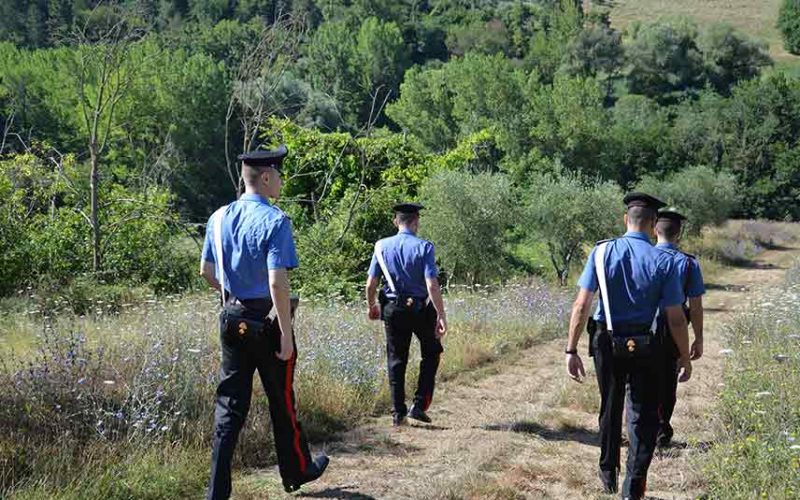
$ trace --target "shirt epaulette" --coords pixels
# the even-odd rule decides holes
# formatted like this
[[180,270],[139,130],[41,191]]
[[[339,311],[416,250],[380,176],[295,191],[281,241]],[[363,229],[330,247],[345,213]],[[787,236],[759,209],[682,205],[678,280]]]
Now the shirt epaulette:
[[687,257],[696,261],[699,259],[695,256],[695,255],[687,253],[688,252],[678,251]]
[[608,239],[600,240],[596,242],[596,246],[607,242],[611,242],[615,240],[615,238],[612,238]]
[[671,248],[661,247],[656,246],[657,249],[667,253],[673,256],[678,255],[676,254],[682,253],[679,251]]

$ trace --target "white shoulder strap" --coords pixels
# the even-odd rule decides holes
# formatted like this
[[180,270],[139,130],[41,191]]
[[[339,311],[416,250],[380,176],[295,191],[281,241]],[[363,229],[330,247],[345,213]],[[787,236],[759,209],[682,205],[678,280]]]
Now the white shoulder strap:
[[612,323],[606,278],[605,267],[605,256],[608,242],[603,242],[595,248],[594,258],[594,262],[599,284],[602,299],[607,331],[612,333]]
[[[607,246],[609,242],[604,242],[597,246],[594,256],[594,261],[602,298],[605,315],[606,325],[607,331],[612,332],[612,322],[611,318],[609,296],[607,286],[605,267],[605,257]],[[655,332],[657,328],[657,323],[659,312],[657,307],[651,326],[651,332]]]
[[381,241],[380,240],[375,243],[375,255],[379,265],[390,289],[393,294],[397,294],[395,285],[392,277],[390,274],[386,265],[382,251]]
[[224,216],[228,205],[226,205],[219,208],[213,215],[214,223],[213,229],[214,233],[215,256],[218,280],[220,284],[220,288],[221,302],[224,307],[225,303],[225,298],[226,284],[224,272],[222,238],[222,229]]

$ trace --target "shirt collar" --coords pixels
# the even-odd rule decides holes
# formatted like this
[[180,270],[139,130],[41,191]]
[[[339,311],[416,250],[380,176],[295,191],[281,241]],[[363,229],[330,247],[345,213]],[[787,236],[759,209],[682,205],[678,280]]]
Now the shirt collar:
[[624,237],[628,237],[642,240],[651,243],[651,241],[649,237],[646,233],[635,231],[629,231],[625,233]]
[[269,201],[265,198],[258,194],[254,193],[245,193],[240,196],[239,201],[251,201],[263,203],[267,205],[271,205]]
[[403,234],[414,235],[416,234],[412,231],[406,228],[398,230],[398,234]]
[[656,247],[661,248],[665,248],[675,250],[677,250],[677,246],[673,243],[657,243]]

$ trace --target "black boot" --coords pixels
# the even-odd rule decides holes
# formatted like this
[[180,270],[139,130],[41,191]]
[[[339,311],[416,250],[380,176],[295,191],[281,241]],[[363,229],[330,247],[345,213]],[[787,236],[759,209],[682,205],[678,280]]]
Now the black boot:
[[283,482],[284,490],[288,493],[296,491],[304,484],[311,482],[319,478],[325,471],[329,463],[329,458],[325,455],[318,455],[307,468],[305,473],[302,478],[291,481],[284,480]]
[[409,411],[408,417],[425,423],[431,423],[432,421],[422,409],[417,406],[417,404],[413,404]]
[[618,474],[616,470],[610,471],[603,470],[599,470],[598,475],[603,485],[603,492],[607,494],[612,494],[617,493],[618,489]]
[[395,427],[399,427],[407,424],[406,414],[397,413],[393,413],[393,420],[392,425]]

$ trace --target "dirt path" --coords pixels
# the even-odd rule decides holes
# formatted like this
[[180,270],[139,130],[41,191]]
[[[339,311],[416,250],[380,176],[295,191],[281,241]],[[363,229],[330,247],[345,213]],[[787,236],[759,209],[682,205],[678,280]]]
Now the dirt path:
[[[301,497],[322,498],[409,498],[418,499],[483,498],[614,498],[599,494],[599,483],[595,475],[598,456],[596,411],[599,403],[593,372],[582,386],[566,379],[563,362],[563,338],[531,348],[497,373],[467,385],[461,380],[442,385],[430,413],[435,425],[392,429],[389,417],[379,418],[345,435],[342,440],[324,447],[333,460],[324,480],[304,488]],[[702,484],[689,465],[692,458],[702,452],[712,434],[714,400],[719,388],[721,359],[721,327],[730,314],[759,294],[759,290],[779,284],[789,263],[800,254],[800,249],[765,251],[751,268],[726,270],[708,284],[706,303],[706,356],[696,364],[692,381],[680,387],[674,423],[678,445],[657,455],[650,470],[648,495],[657,499],[693,498],[700,490]],[[272,484],[274,473],[253,476],[240,482],[242,489],[260,493],[246,493],[237,498],[281,497]],[[580,348],[583,354],[587,346],[584,336]],[[588,368],[592,363],[584,356]]]

